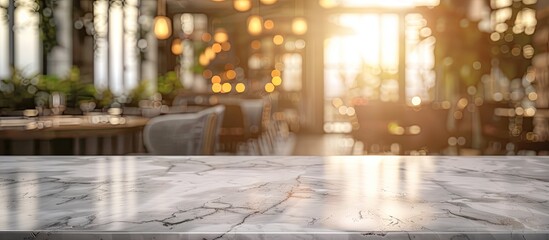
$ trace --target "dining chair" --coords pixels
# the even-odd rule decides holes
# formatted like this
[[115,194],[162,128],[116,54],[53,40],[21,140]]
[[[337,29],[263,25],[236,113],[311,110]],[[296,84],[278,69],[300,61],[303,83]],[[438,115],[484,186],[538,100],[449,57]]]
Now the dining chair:
[[245,133],[248,138],[255,138],[259,136],[263,130],[263,113],[265,104],[263,99],[259,98],[255,99],[243,99],[240,101],[240,105],[244,119],[244,127]]
[[226,108],[225,113],[225,117],[222,123],[221,128],[219,133],[220,149],[222,152],[229,153],[236,153],[237,148],[238,144],[246,141],[245,131],[244,129],[245,127],[244,118],[240,104],[228,103],[222,103]]
[[226,107],[223,105],[216,105],[205,109],[199,112],[198,114],[205,115],[209,116],[206,124],[205,133],[204,146],[201,152],[206,155],[212,155],[219,150],[219,137]]
[[171,114],[158,116],[151,119],[146,125],[143,132],[144,143],[148,153],[158,155],[200,155],[204,153],[205,142],[207,125],[210,115],[208,114],[190,113],[188,114]]
[[212,155],[216,153],[218,142],[218,137],[223,119],[225,108],[223,105],[217,105],[195,113],[173,114],[162,115],[152,118],[145,127],[143,134],[145,146],[149,153],[159,155]]

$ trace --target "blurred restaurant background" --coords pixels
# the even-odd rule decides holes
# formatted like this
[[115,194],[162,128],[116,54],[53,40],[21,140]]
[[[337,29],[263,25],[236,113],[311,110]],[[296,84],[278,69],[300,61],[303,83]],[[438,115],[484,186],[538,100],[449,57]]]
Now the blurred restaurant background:
[[414,155],[548,155],[549,148],[549,0],[128,0],[0,0],[0,154],[11,155],[350,155],[377,154]]

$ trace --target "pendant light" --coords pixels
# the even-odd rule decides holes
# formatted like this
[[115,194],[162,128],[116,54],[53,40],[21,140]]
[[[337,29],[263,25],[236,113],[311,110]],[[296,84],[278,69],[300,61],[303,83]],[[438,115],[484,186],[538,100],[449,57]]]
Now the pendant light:
[[262,29],[263,21],[262,17],[258,15],[252,15],[250,16],[249,16],[247,21],[248,27],[248,32],[252,35],[256,36],[261,34],[262,33]]
[[250,10],[252,6],[252,4],[251,0],[233,0],[233,5],[234,9],[240,12],[244,12]]
[[248,31],[250,35],[256,36],[261,34],[262,33],[263,23],[263,19],[260,14],[260,7],[258,3],[258,7],[257,14],[253,14],[248,17],[247,21]]
[[[306,33],[308,29],[307,22],[305,18],[303,17],[297,17],[296,15],[292,21],[292,32],[297,35],[302,35]],[[300,1],[302,0],[299,0],[301,5],[299,8],[301,12],[301,16],[303,16],[303,2]],[[297,2],[297,0],[294,0],[295,6],[296,4],[295,9],[298,9]]]
[[307,21],[302,17],[297,17],[293,19],[292,24],[292,32],[297,35],[302,35],[306,33],[307,31],[308,26],[307,25]]
[[165,0],[159,0],[157,8],[158,8],[158,14],[154,19],[154,32],[156,37],[161,40],[164,40],[170,37],[172,32],[172,27],[171,20],[167,17],[165,15],[165,10],[166,5]]

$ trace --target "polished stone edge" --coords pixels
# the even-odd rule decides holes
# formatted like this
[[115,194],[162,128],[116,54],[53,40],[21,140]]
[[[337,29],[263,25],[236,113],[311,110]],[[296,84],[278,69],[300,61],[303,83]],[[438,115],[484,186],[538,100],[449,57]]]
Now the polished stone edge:
[[407,240],[492,240],[545,240],[549,239],[549,231],[541,232],[471,232],[467,233],[461,232],[368,232],[318,232],[314,233],[292,232],[283,233],[279,232],[251,233],[167,233],[145,232],[130,232],[66,231],[0,231],[0,240],[68,240],[72,239],[85,240],[177,240],[236,239],[323,239],[349,240],[360,239]]

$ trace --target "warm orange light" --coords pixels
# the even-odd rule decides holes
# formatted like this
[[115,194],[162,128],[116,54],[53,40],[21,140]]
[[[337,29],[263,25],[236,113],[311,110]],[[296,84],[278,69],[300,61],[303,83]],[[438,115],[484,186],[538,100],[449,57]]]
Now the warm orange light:
[[338,1],[336,0],[319,0],[319,5],[324,8],[332,8],[337,6],[338,5]]
[[265,91],[269,93],[270,93],[274,92],[275,88],[275,86],[271,83],[267,83],[265,86]]
[[263,21],[262,17],[257,15],[251,15],[248,19],[247,24],[248,22],[248,32],[252,35],[258,35],[262,33],[262,29]]
[[176,38],[172,40],[171,50],[174,55],[180,55],[183,53],[182,40],[180,38]]
[[200,65],[205,66],[206,66],[210,63],[210,59],[203,53],[199,56],[199,61]]
[[261,48],[261,42],[259,40],[255,40],[251,42],[251,47],[252,49],[257,50]]
[[271,81],[273,84],[273,85],[277,86],[281,85],[282,81],[281,77],[280,77],[276,76],[278,77],[273,77]]
[[270,30],[274,28],[274,21],[269,19],[270,20],[265,20],[264,25],[265,29]]
[[222,86],[222,91],[223,93],[227,93],[231,92],[232,88],[232,85],[229,83],[224,83]]
[[246,87],[244,83],[239,83],[235,86],[235,90],[239,93],[243,93],[245,91]]
[[236,75],[236,71],[232,70],[228,70],[226,73],[227,78],[230,80],[235,79],[237,74]]
[[280,77],[281,75],[281,74],[280,70],[275,69],[275,71],[274,69],[271,73],[271,77]]
[[207,33],[203,33],[201,37],[202,41],[207,42],[211,41],[212,38],[211,34]]
[[243,12],[250,10],[252,6],[252,4],[250,0],[233,0],[233,5],[234,9],[238,11]]
[[225,51],[229,51],[231,48],[231,44],[228,42],[224,42],[220,45],[222,46],[222,50]]
[[261,3],[266,5],[270,5],[275,3],[278,1],[276,0],[261,0]]
[[154,19],[154,33],[157,38],[161,40],[164,40],[170,37],[172,32],[171,21],[168,17],[164,16],[156,16]]
[[217,83],[214,83],[212,86],[212,90],[214,93],[218,93],[221,92],[222,88],[221,84]]
[[296,17],[298,18],[294,18],[292,22],[292,32],[297,35],[302,35],[306,33],[308,28],[307,23],[307,22],[304,18],[300,17]]
[[275,35],[273,38],[273,43],[276,45],[282,45],[284,41],[284,37],[281,35]]
[[225,29],[217,29],[214,35],[214,40],[219,43],[222,43],[228,41],[228,35]]
[[216,53],[220,53],[222,51],[222,47],[221,44],[217,43],[216,43],[212,45],[212,50]]
[[211,81],[213,84],[218,83],[222,82],[221,81],[221,77],[217,75],[216,75],[212,77]]
[[205,54],[206,56],[209,60],[213,60],[216,56],[216,54],[211,47],[207,47],[205,50]]

